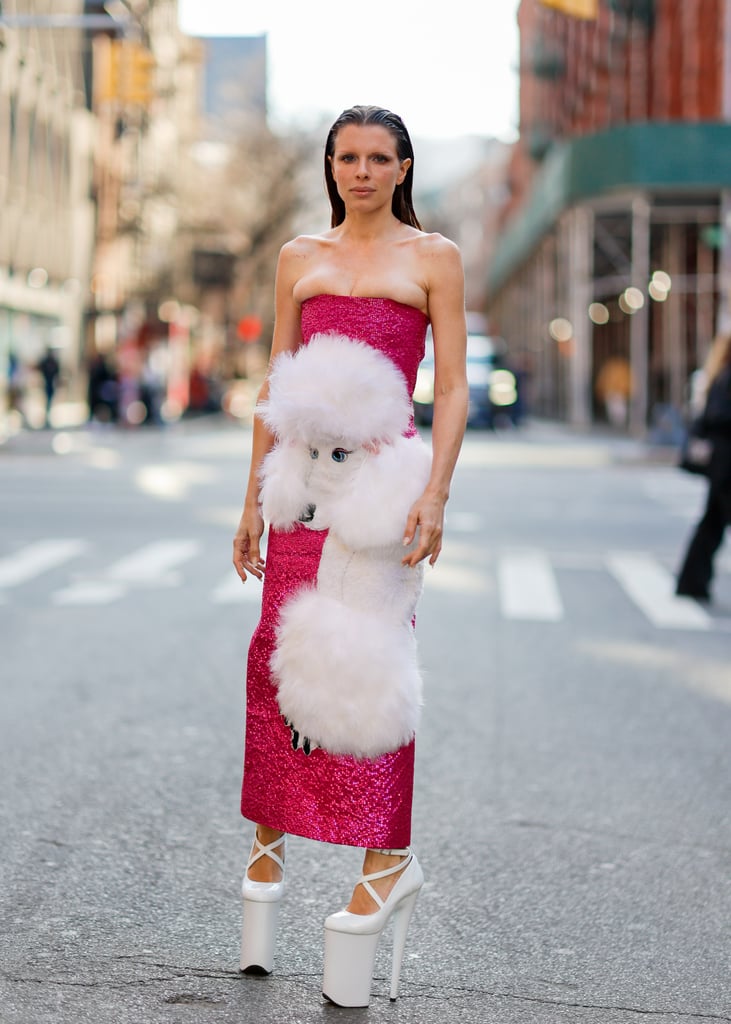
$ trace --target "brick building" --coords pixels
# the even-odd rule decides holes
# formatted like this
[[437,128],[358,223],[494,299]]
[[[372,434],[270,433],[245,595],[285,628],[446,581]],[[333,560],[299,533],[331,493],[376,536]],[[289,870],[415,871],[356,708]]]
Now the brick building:
[[[715,331],[728,325],[731,156],[731,1],[721,0],[522,0],[518,15],[520,31],[520,135],[510,162],[510,192],[489,284],[491,315],[516,361],[529,361],[533,371],[533,404],[538,412],[582,423],[605,418],[641,433],[663,410],[684,408],[689,374],[701,363]],[[605,401],[606,365],[623,365],[628,410],[613,416]]]

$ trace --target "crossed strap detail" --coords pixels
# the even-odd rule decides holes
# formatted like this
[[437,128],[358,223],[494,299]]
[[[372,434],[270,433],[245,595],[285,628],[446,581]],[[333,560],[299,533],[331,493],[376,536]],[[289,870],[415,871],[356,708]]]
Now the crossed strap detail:
[[380,896],[370,883],[373,881],[392,875],[405,869],[413,858],[412,850],[408,849],[398,849],[378,850],[377,852],[385,855],[400,856],[405,859],[392,866],[381,871],[366,875],[362,875],[357,884],[361,884],[380,909],[385,905],[385,901]]
[[280,847],[284,847],[286,835],[282,835],[271,843],[264,845],[259,841],[258,837],[255,833],[254,842],[257,851],[253,851],[248,861],[246,871],[247,875],[250,868],[262,857],[267,856],[284,872],[284,863],[281,857],[275,851]]

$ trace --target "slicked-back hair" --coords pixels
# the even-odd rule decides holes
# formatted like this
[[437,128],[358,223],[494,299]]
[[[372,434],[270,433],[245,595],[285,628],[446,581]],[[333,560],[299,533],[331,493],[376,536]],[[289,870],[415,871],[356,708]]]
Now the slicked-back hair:
[[331,227],[336,227],[345,220],[345,204],[338,192],[332,171],[331,163],[338,133],[346,125],[355,125],[359,126],[378,125],[389,131],[395,140],[398,158],[401,163],[408,158],[411,162],[403,182],[395,188],[392,200],[392,213],[402,222],[421,230],[421,226],[413,208],[412,193],[414,158],[413,148],[409,134],[400,116],[384,108],[369,106],[356,105],[343,111],[333,124],[327,136],[324,161],[325,181],[331,207]]

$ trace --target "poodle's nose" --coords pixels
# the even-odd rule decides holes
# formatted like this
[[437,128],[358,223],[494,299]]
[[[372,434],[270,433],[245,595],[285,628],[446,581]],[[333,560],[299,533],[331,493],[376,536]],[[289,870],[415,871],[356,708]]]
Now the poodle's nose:
[[306,508],[299,517],[298,521],[305,523],[312,522],[315,514],[316,509],[316,505],[312,504],[308,504]]

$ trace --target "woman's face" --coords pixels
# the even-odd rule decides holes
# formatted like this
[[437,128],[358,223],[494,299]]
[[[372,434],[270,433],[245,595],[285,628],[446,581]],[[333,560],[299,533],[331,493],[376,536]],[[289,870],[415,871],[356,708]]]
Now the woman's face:
[[389,130],[379,125],[363,125],[345,124],[337,134],[333,154],[329,157],[332,172],[338,191],[347,209],[368,211],[390,203],[396,186],[402,183],[411,163],[410,159],[399,161],[396,140]]

